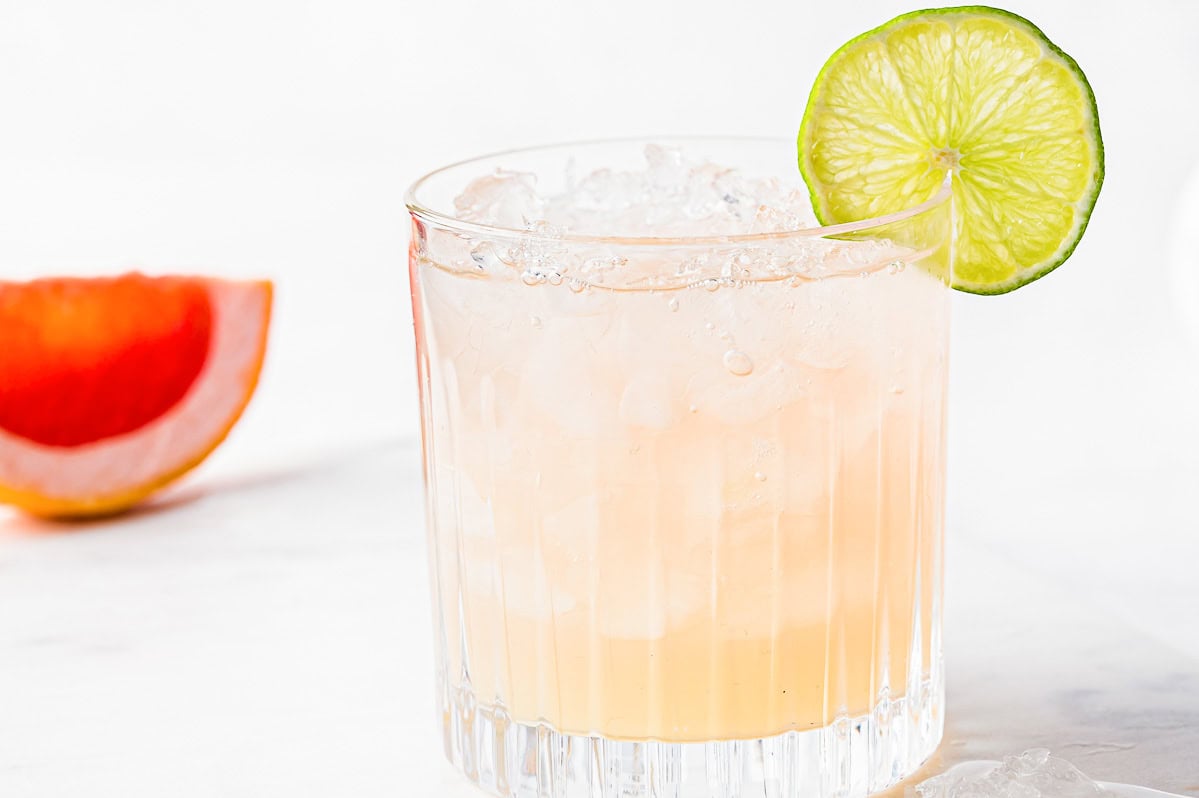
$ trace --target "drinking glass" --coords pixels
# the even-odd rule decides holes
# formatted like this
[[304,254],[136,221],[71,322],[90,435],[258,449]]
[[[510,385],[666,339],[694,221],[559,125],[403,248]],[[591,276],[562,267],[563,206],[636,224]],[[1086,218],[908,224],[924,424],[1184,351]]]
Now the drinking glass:
[[[489,180],[524,180],[532,191],[588,202],[579,175],[614,186],[654,148],[711,164],[714,177],[775,177],[802,190],[790,142],[699,139],[610,141],[515,151],[454,164],[420,179],[407,194],[412,221],[410,272],[420,385],[438,707],[446,755],[471,781],[501,796],[861,796],[912,774],[941,740],[943,703],[941,626],[951,208],[947,192],[901,213],[857,223],[720,234],[654,226],[695,199],[683,189],[649,214],[614,214],[605,228],[566,229],[502,209],[485,223],[462,211],[485,199]],[[753,219],[769,217],[774,208],[749,208]],[[727,203],[754,203],[730,190]]]

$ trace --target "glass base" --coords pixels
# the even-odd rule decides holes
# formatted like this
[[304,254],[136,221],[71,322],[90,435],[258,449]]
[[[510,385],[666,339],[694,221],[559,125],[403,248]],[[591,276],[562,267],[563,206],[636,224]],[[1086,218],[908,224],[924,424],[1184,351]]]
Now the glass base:
[[559,733],[547,726],[518,723],[510,719],[502,706],[478,705],[469,686],[449,690],[442,714],[445,751],[449,760],[473,782],[491,794],[507,798],[736,798],[743,796],[774,798],[854,798],[885,789],[913,773],[935,750],[943,733],[943,684],[924,682],[917,700],[881,698],[872,714],[839,718],[824,728],[757,739],[691,743],[635,742]]

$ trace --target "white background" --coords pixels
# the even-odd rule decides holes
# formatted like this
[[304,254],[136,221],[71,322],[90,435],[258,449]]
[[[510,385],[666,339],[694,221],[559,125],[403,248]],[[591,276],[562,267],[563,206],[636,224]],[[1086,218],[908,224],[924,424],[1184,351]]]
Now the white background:
[[[568,0],[521,2],[294,0],[290,2],[91,2],[0,0],[0,278],[142,269],[272,277],[278,289],[274,337],[260,393],[236,433],[196,477],[213,485],[249,478],[279,466],[326,462],[416,433],[417,414],[405,264],[408,229],[402,198],[405,186],[425,171],[461,157],[514,146],[602,136],[692,133],[794,136],[812,79],[826,56],[848,38],[914,6],[913,2]],[[1036,284],[1001,298],[956,298],[951,416],[951,531],[981,542],[1015,540],[1033,567],[1117,618],[1131,619],[1164,644],[1199,658],[1199,634],[1181,634],[1199,614],[1199,592],[1181,562],[1199,557],[1199,514],[1190,498],[1199,486],[1199,218],[1199,4],[1182,0],[1012,2],[1010,8],[1033,19],[1086,69],[1098,100],[1107,154],[1107,179],[1086,237],[1068,264]]]
[[[911,7],[912,0],[884,2],[545,0],[541,2],[304,0],[285,2],[88,2],[0,0],[0,276],[143,269],[265,275],[278,281],[278,318],[268,372],[253,411],[222,457],[297,450],[412,433],[417,427],[404,262],[408,235],[402,192],[420,173],[455,159],[507,147],[591,137],[669,133],[795,135],[811,80],[826,56],[848,37]],[[955,437],[958,450],[1024,445],[1039,452],[1020,468],[1067,469],[1118,453],[1155,465],[1189,454],[1172,445],[1179,427],[1194,428],[1196,414],[1175,401],[1194,388],[1195,362],[1182,351],[1166,260],[1184,178],[1199,162],[1198,3],[1164,0],[1137,2],[1012,2],[1012,9],[1032,18],[1085,68],[1097,95],[1107,150],[1107,180],[1089,232],[1069,264],[1039,284],[1002,299],[962,298],[957,307]]]

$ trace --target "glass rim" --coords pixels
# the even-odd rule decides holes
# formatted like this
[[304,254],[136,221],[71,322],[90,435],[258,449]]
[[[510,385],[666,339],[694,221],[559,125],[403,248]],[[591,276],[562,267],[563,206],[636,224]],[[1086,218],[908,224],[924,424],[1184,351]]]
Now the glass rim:
[[423,186],[431,180],[457,168],[502,157],[550,150],[601,145],[641,143],[649,144],[661,141],[723,142],[732,144],[789,145],[789,140],[773,137],[705,135],[663,136],[613,137],[576,140],[505,149],[458,160],[426,173],[411,184],[403,195],[406,208],[414,218],[454,231],[491,239],[538,239],[572,243],[606,244],[622,246],[680,246],[748,243],[796,238],[818,238],[839,236],[894,224],[920,215],[947,202],[952,194],[951,177],[948,173],[936,194],[927,200],[896,212],[856,221],[779,231],[725,235],[659,236],[604,235],[571,233],[552,233],[488,223],[474,222],[430,207],[421,201],[418,195]]

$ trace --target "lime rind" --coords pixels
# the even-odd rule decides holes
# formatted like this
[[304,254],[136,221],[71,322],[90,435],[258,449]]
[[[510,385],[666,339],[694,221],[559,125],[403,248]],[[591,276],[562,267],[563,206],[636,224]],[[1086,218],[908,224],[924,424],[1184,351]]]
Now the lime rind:
[[[952,283],[956,289],[979,294],[1002,294],[1041,278],[1069,258],[1084,233],[1104,179],[1104,153],[1094,93],[1079,65],[1030,21],[1014,13],[985,6],[962,6],[909,12],[848,41],[828,59],[811,89],[799,133],[799,166],[809,190],[814,211],[822,224],[834,224],[896,211],[928,199],[939,187],[947,167],[932,162],[925,180],[912,171],[898,196],[859,193],[851,207],[831,201],[836,188],[821,180],[814,159],[813,124],[827,124],[838,115],[848,118],[875,103],[874,123],[843,131],[846,137],[869,134],[880,141],[903,140],[932,151],[942,146],[957,152],[952,136],[963,132],[956,117],[973,98],[947,95],[959,86],[952,59],[966,57],[956,51],[956,40],[949,43],[950,56],[924,54],[921,66],[939,68],[915,98],[893,62],[894,75],[868,74],[839,87],[844,95],[849,85],[875,96],[842,96],[840,106],[829,106],[830,81],[846,79],[841,73],[859,66],[848,60],[874,45],[890,46],[888,35],[922,22],[964,23],[979,20],[995,20],[1026,34],[1042,54],[1024,73],[1010,80],[1011,94],[1042,63],[1048,71],[1062,66],[1071,82],[1059,84],[1045,77],[1047,87],[1077,90],[1079,102],[1081,117],[1081,136],[1076,141],[1066,129],[1063,147],[1083,145],[1091,162],[1089,176],[1044,174],[1046,185],[1055,188],[1064,180],[1085,180],[1085,190],[1070,202],[1062,202],[1058,228],[1052,227],[1053,206],[1038,208],[988,202],[1005,191],[995,184],[1010,179],[1017,195],[1040,177],[1013,161],[1003,161],[1005,141],[982,151],[998,153],[965,179],[960,174],[954,177],[954,200],[957,223],[958,253]],[[984,132],[1000,113],[994,103],[982,109],[990,114],[973,120],[973,133]],[[1004,237],[1003,231],[985,229],[1002,221],[1018,224],[1024,236]],[[1021,244],[1023,258],[1017,263],[1009,248],[1009,243]],[[987,264],[986,254],[994,248],[1005,256]],[[961,153],[961,172],[968,172],[969,152]],[[1003,43],[1014,48],[1025,42],[1010,36]],[[897,165],[897,174],[917,167],[910,163]],[[870,144],[857,143],[869,157]],[[1034,229],[1046,232],[1046,238],[1038,239]],[[834,124],[833,140],[843,133]],[[934,92],[933,103],[920,103]],[[1045,149],[1046,141],[1039,139],[1034,144]],[[988,210],[1001,210],[1002,220]],[[1065,225],[1067,211],[1073,218]],[[906,114],[894,106],[906,107]]]

